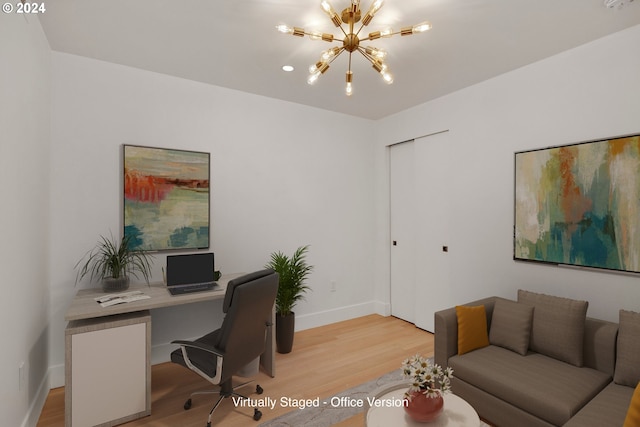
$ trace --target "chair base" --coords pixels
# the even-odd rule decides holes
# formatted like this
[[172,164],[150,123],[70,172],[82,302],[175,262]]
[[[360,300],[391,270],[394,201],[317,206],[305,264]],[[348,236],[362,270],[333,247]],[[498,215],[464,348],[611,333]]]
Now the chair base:
[[[210,411],[208,416],[207,427],[211,427],[211,418],[213,413],[222,402],[224,399],[235,396],[245,400],[250,398],[234,391],[245,386],[253,382],[254,381],[247,381],[232,388],[231,380],[228,380],[220,385],[220,390],[208,390],[191,393],[190,398],[185,402],[184,407],[185,410],[189,410],[192,406],[192,398],[197,395],[212,394],[219,394],[220,397]],[[254,410],[253,419],[257,421],[261,419],[263,413],[256,407]],[[260,385],[256,385],[256,394],[262,394],[263,390]]]

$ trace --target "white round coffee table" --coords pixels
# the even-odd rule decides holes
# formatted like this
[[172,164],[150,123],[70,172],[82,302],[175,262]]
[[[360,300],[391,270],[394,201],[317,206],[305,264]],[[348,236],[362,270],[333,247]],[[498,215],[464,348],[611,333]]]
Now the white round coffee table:
[[383,386],[371,393],[370,398],[377,399],[380,406],[373,405],[368,408],[366,415],[366,427],[406,426],[439,427],[478,427],[482,424],[478,415],[471,405],[461,398],[451,393],[444,395],[444,407],[443,412],[436,420],[426,423],[420,423],[412,420],[407,414],[399,402],[404,398],[404,393],[408,388],[408,384],[404,381]]

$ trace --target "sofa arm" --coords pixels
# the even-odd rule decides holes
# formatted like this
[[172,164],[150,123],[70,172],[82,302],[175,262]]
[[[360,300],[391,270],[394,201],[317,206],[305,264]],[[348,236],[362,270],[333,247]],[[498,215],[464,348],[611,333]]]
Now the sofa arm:
[[[439,311],[434,314],[435,320],[435,332],[434,345],[435,363],[443,367],[448,366],[448,359],[457,354],[457,346],[458,338],[456,309],[453,307]],[[484,305],[487,318],[487,327],[489,328],[496,297],[490,297],[470,302],[462,305],[469,306],[473,306]]]

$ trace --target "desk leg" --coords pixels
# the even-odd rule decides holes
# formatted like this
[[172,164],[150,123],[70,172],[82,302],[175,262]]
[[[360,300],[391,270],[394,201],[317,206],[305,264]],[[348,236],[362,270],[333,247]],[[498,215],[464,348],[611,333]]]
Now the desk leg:
[[275,361],[276,342],[275,333],[275,304],[272,310],[271,326],[267,330],[266,343],[265,352],[261,355],[260,360],[261,364],[269,375],[274,378],[276,372]]

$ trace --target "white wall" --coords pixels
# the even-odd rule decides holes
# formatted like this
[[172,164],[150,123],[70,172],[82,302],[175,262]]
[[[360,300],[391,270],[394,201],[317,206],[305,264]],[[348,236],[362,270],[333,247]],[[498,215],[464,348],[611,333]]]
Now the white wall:
[[[0,300],[0,316],[2,351],[0,367],[0,412],[4,426],[34,425],[49,387],[47,379],[48,360],[49,288],[48,258],[49,248],[48,202],[50,118],[50,49],[39,22],[35,16],[1,13],[0,18],[0,196],[1,203],[0,214],[0,269],[2,273],[2,296]],[[24,364],[22,381],[19,375],[19,367]]]
[[[373,312],[373,238],[374,230],[373,157],[371,122],[365,120],[95,60],[53,52],[53,95],[51,175],[51,261],[52,271],[51,361],[56,385],[62,384],[64,316],[74,292],[75,262],[97,242],[99,234],[121,233],[121,145],[125,143],[211,152],[211,249],[216,255],[216,266],[225,273],[248,272],[262,268],[268,261],[270,252],[281,250],[290,254],[300,245],[311,244],[308,260],[315,268],[307,284],[313,289],[296,309],[299,329]],[[170,340],[196,337],[215,328],[221,322],[220,302],[152,311],[154,362],[168,360]],[[165,262],[165,254],[156,256],[153,281],[162,280],[160,268]],[[337,282],[337,292],[328,291],[332,280]],[[77,288],[90,285],[84,281]]]
[[[491,295],[515,298],[518,288],[589,300],[589,316],[618,321],[618,309],[640,310],[640,281],[634,276],[512,261],[513,196],[514,152],[640,132],[640,57],[637,53],[640,42],[640,25],[626,30],[381,120],[377,124],[376,177],[377,213],[377,246],[376,299],[388,303],[389,283],[388,259],[389,255],[388,216],[387,145],[447,129],[453,158],[449,175],[441,181],[432,183],[440,188],[450,203],[450,282],[448,286],[434,286],[434,292],[445,293],[451,305]],[[419,203],[428,205],[429,201],[419,199]]]

